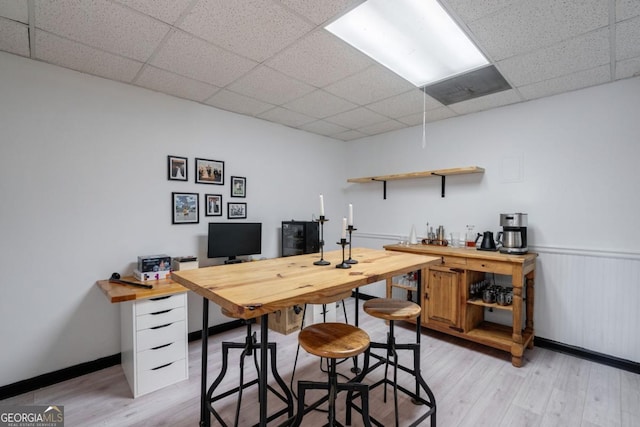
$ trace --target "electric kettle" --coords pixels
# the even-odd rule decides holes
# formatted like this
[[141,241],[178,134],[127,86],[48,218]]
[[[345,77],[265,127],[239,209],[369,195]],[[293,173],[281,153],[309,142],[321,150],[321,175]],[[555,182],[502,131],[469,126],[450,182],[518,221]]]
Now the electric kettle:
[[[484,231],[482,239],[481,246],[477,248],[478,250],[491,251],[495,251],[497,250],[496,243],[493,236],[493,232],[488,231]],[[478,236],[480,236],[479,233]]]

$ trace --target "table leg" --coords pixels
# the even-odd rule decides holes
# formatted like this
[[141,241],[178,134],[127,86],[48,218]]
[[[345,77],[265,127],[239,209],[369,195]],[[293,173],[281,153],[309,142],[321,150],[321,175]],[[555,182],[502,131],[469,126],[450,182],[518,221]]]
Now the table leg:
[[267,423],[267,371],[268,362],[267,358],[268,354],[268,314],[263,314],[261,318],[261,340],[260,345],[261,357],[260,368],[258,373],[259,379],[259,394],[260,416],[260,427],[266,427]]
[[209,300],[203,296],[202,328],[202,332],[201,343],[202,343],[201,360],[201,408],[200,421],[199,425],[202,427],[210,427],[210,414],[208,409],[206,400],[207,398],[207,370],[208,348],[208,314]]

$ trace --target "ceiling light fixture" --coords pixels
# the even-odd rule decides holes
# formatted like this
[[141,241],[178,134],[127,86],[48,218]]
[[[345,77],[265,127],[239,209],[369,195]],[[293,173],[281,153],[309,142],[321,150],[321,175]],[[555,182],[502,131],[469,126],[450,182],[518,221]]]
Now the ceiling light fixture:
[[329,31],[418,87],[423,86],[488,64],[487,60],[461,29],[436,0],[368,0],[324,28]]

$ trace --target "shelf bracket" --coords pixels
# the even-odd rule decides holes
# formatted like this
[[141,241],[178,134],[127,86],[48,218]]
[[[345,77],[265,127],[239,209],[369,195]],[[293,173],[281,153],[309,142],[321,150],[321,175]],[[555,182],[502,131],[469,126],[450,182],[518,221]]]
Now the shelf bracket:
[[372,178],[372,181],[378,181],[383,183],[383,199],[386,200],[387,188],[387,181],[385,180],[381,180],[374,178]]
[[444,198],[445,196],[445,188],[446,176],[444,175],[439,174],[435,173],[432,173],[432,175],[441,177],[441,197]]

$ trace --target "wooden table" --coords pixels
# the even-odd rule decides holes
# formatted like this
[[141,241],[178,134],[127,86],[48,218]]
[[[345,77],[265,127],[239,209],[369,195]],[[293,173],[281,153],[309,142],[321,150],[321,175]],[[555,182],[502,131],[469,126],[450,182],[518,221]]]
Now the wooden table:
[[[317,266],[312,263],[319,259],[319,254],[313,254],[209,267],[172,273],[172,279],[203,297],[202,373],[201,386],[201,426],[210,426],[210,415],[205,403],[207,390],[208,302],[212,301],[221,307],[234,313],[238,318],[249,319],[261,317],[261,367],[267,367],[268,314],[295,305],[302,305],[322,297],[336,294],[413,271],[421,271],[422,282],[428,279],[427,271],[430,263],[440,261],[439,257],[360,248],[353,248],[351,257],[359,262],[347,270],[334,267],[342,261],[342,250],[324,253],[324,259],[332,263],[327,266]],[[267,368],[259,370],[260,408],[260,426],[265,426],[267,422],[266,394],[267,386]]]

